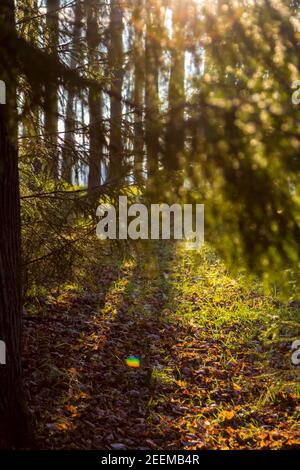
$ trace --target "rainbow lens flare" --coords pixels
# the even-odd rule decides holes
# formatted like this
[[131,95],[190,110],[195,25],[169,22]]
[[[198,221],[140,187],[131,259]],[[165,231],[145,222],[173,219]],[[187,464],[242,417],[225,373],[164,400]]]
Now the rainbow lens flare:
[[135,356],[128,356],[125,361],[127,366],[133,368],[139,368],[140,366],[140,361],[139,357]]

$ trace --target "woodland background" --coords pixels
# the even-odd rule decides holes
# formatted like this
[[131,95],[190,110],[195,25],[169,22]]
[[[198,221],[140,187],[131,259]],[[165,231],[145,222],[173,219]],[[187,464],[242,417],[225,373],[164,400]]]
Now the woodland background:
[[[0,447],[5,448],[33,447],[42,448],[293,448],[299,445],[299,392],[297,370],[290,365],[289,344],[299,336],[299,262],[300,250],[299,187],[300,107],[292,103],[292,83],[299,78],[299,1],[271,0],[1,0],[0,5],[0,79],[6,83],[7,103],[0,107],[0,333],[7,346],[7,365],[1,368],[0,411]],[[106,243],[95,240],[96,209],[100,202],[116,202],[120,194],[146,202],[205,203],[206,246],[201,253],[190,254],[174,243]],[[142,357],[141,371],[127,371],[123,358],[132,354]]]

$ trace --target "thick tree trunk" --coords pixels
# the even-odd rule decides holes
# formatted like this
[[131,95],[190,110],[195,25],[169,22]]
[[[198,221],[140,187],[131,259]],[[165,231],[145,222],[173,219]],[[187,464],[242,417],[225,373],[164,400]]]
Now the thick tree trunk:
[[111,87],[112,95],[110,101],[110,150],[109,177],[122,179],[124,171],[123,139],[122,132],[122,99],[121,101],[124,74],[123,65],[123,30],[124,28],[122,7],[119,0],[111,0],[110,27],[110,35],[109,56],[108,58],[110,70],[112,74],[111,83]]
[[181,169],[181,160],[183,156],[184,144],[184,112],[185,92],[184,88],[185,70],[185,52],[184,45],[185,39],[186,17],[185,13],[186,9],[186,5],[180,0],[173,0],[173,24],[172,29],[173,33],[172,44],[172,53],[171,72],[169,86],[169,107],[166,131],[166,136],[164,160],[165,169],[169,171]]
[[159,141],[161,128],[160,123],[159,88],[159,74],[161,62],[161,45],[162,35],[161,13],[160,9],[156,2],[152,0],[147,0],[146,7],[146,48],[145,53],[146,57],[145,84],[145,138],[147,158],[147,172],[150,185],[157,173],[159,166],[159,159],[160,145]]
[[144,53],[143,39],[144,33],[144,16],[145,12],[144,5],[144,0],[137,0],[133,12],[134,43],[133,46],[134,74],[134,94],[133,98],[136,109],[134,120],[134,171],[135,181],[139,184],[143,182],[144,139],[142,112],[143,104],[144,67],[143,65],[144,59],[143,55]]
[[[0,364],[0,449],[10,449],[22,447],[27,443],[27,423],[21,379],[21,350],[20,346],[21,336],[21,266],[20,243],[20,224],[18,166],[18,161],[16,145],[17,139],[16,94],[16,79],[17,73],[12,63],[12,58],[6,49],[6,43],[1,43],[0,48],[0,76],[6,85],[6,104],[0,106],[0,340],[5,342],[6,348],[6,364]],[[14,0],[7,0],[0,3],[0,29],[2,21],[14,31],[15,26],[14,13]]]
[[[90,141],[89,156],[89,165],[88,190],[90,194],[96,194],[95,189],[100,186],[101,172],[101,162],[103,159],[103,149],[105,141],[103,125],[103,118],[102,114],[103,110],[102,94],[100,92],[90,88],[88,96],[89,114],[90,121],[89,124],[89,137]],[[96,5],[92,3],[87,3],[87,39],[88,53],[89,69],[94,79],[97,79],[100,70],[99,51],[100,36],[99,36],[97,24],[97,15],[98,11]]]
[[[45,85],[45,128],[46,140],[49,151],[50,159],[48,167],[49,167],[49,172],[53,179],[58,179],[58,87],[57,82],[53,77],[49,78]],[[60,4],[60,0],[47,0],[47,13],[46,22],[48,38],[48,51],[57,55],[59,40],[59,20],[58,11]]]
[[0,448],[15,448],[23,446],[26,442],[27,428],[23,394],[21,380],[20,339],[21,331],[21,280],[20,247],[20,229],[19,192],[17,158],[17,152],[14,146],[10,143],[4,123],[3,109],[0,109],[0,232],[0,339],[6,343],[6,365],[0,365]]
[[[70,88],[68,92],[65,123],[65,136],[62,157],[62,176],[64,180],[71,184],[72,184],[72,167],[76,159],[75,155],[76,151],[75,144],[75,137],[74,130],[76,118],[74,107],[75,92],[73,88]],[[82,9],[81,0],[77,0],[74,9],[74,23],[72,35],[72,42],[70,66],[74,70],[79,61],[80,49],[80,37],[83,13]]]

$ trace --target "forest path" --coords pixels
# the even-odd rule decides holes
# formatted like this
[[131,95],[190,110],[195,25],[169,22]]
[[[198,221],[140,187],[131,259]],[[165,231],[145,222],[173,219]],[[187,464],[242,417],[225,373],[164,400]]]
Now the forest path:
[[[257,294],[241,279],[231,279],[216,257],[207,250],[198,255],[173,246],[154,245],[147,249],[142,249],[134,258],[98,266],[89,273],[96,280],[95,287],[89,290],[71,286],[65,287],[59,294],[50,296],[44,304],[39,303],[40,314],[31,315],[25,322],[24,370],[30,405],[36,429],[37,448],[53,449],[161,449],[292,448],[300,444],[300,436],[297,421],[299,409],[293,387],[295,379],[289,367],[286,348],[277,348],[276,354],[266,349],[258,339],[260,331],[278,307],[269,299]],[[140,368],[128,367],[125,359],[133,355],[140,359]],[[284,378],[282,388],[273,386]]]

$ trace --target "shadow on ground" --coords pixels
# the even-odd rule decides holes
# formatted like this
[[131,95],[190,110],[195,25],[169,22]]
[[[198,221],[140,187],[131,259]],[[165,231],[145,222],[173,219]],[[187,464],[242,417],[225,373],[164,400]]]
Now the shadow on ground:
[[[99,267],[98,276],[99,292],[67,293],[60,297],[39,323],[38,331],[34,329],[35,322],[26,321],[27,343],[24,358],[26,382],[30,397],[30,409],[35,420],[38,448],[67,449],[156,449],[179,448],[179,436],[170,429],[164,407],[159,406],[160,397],[170,395],[175,379],[169,375],[164,362],[176,340],[176,328],[163,313],[170,294],[168,284],[168,269],[173,256],[163,246],[154,250],[151,244],[140,245],[134,258],[106,270]],[[139,356],[141,363],[140,369],[132,369],[126,365],[125,358],[132,355]]]

